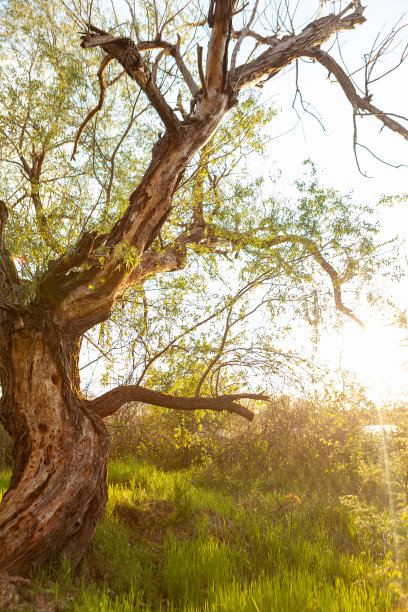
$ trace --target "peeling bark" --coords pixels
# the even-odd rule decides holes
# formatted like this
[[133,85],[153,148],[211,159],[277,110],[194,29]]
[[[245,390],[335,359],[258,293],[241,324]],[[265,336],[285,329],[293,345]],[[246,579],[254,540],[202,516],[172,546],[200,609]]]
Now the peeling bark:
[[69,358],[74,369],[74,357],[64,341],[50,341],[49,334],[37,329],[29,329],[20,321],[10,333],[6,346],[2,345],[2,388],[1,421],[14,440],[14,466],[10,488],[5,495],[0,506],[0,569],[13,574],[26,575],[34,566],[59,553],[68,556],[73,567],[80,561],[104,512],[107,497],[106,468],[108,437],[105,427],[98,417],[84,409],[74,387],[74,377],[70,377],[64,363]]

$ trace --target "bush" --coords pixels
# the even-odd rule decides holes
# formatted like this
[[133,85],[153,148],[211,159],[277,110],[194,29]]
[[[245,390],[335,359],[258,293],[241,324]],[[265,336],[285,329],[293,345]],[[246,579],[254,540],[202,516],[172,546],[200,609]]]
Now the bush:
[[[234,415],[202,412],[188,413],[139,406],[134,404],[126,406],[109,423],[112,439],[112,455],[118,457],[130,455],[147,459],[166,469],[188,468],[193,465],[207,466],[209,472],[221,474],[224,482],[240,481],[243,474],[258,481],[258,487],[271,491],[294,487],[303,491],[322,491],[336,495],[355,495],[369,503],[377,503],[382,507],[388,506],[389,488],[384,477],[385,469],[382,436],[366,427],[367,423],[374,424],[377,416],[375,407],[366,404],[361,396],[351,402],[341,394],[332,392],[323,398],[296,399],[284,396],[274,398],[257,413],[252,424]],[[395,474],[405,483],[406,472],[406,447],[395,432],[388,442],[388,462],[395,460]],[[408,430],[400,428],[399,433],[407,440]]]

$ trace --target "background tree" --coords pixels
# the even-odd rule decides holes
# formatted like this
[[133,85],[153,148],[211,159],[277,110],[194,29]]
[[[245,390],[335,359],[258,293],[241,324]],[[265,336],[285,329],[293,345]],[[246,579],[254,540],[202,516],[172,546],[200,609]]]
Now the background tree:
[[[363,9],[357,0],[340,12],[319,16],[298,32],[293,29],[287,7],[241,6],[233,0],[215,0],[202,9],[153,2],[134,7],[127,1],[128,14],[116,2],[109,17],[106,8],[75,2],[63,6],[37,1],[24,8],[10,0],[1,9],[2,66],[0,136],[3,166],[0,214],[0,339],[1,421],[14,440],[14,466],[11,484],[0,508],[0,567],[7,572],[27,573],[34,562],[42,562],[53,553],[66,553],[74,565],[80,560],[105,509],[108,436],[102,420],[130,401],[186,410],[225,410],[252,419],[254,415],[240,399],[267,399],[265,394],[242,389],[247,355],[258,348],[256,336],[250,346],[238,345],[245,320],[262,306],[274,317],[281,307],[279,280],[283,272],[291,278],[290,294],[298,298],[311,281],[314,267],[326,276],[337,310],[359,322],[342,300],[341,286],[360,271],[360,263],[374,251],[375,227],[335,193],[323,191],[314,180],[310,186],[299,184],[301,195],[296,209],[273,199],[256,200],[262,183],[232,174],[248,151],[262,149],[262,126],[272,114],[259,108],[251,88],[269,80],[303,56],[321,64],[334,75],[351,103],[354,115],[373,114],[383,125],[407,138],[407,129],[372,104],[368,87],[374,62],[368,55],[365,94],[360,96],[351,78],[321,46],[333,37],[364,22]],[[94,399],[85,397],[80,386],[79,357],[82,340],[97,326],[100,334],[109,334],[109,316],[123,328],[128,315],[138,332],[128,345],[134,364],[131,380]],[[194,304],[185,310],[192,319],[174,338],[177,292],[197,286],[198,276],[172,278],[173,305],[160,297],[168,282],[157,275],[185,270],[190,260],[206,260],[206,274],[221,278],[225,273],[221,260],[238,272],[241,288],[224,296],[206,317],[222,325],[214,343],[208,327],[202,336]],[[187,353],[192,338],[201,351],[193,396],[183,396],[171,381],[171,371],[160,358],[174,349]],[[154,320],[142,287],[149,281],[158,285]],[[319,301],[312,292],[305,311],[310,320],[319,318]],[[147,372],[150,383],[178,396],[140,385]],[[268,357],[277,350],[265,341],[259,345]],[[145,339],[155,326],[154,349]],[[77,48],[77,28],[82,29],[81,45],[87,52]],[[209,40],[205,59],[202,40]],[[230,357],[225,359],[227,344],[231,345]]]

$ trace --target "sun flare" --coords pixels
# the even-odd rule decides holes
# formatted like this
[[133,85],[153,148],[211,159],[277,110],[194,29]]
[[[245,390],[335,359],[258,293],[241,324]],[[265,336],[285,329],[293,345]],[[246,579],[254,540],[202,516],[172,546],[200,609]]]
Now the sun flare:
[[382,402],[392,399],[397,399],[406,395],[408,388],[408,346],[403,341],[403,334],[400,328],[389,326],[384,326],[374,322],[366,324],[365,329],[360,329],[355,326],[347,326],[343,333],[342,370],[355,374],[357,380],[363,384],[372,397]]

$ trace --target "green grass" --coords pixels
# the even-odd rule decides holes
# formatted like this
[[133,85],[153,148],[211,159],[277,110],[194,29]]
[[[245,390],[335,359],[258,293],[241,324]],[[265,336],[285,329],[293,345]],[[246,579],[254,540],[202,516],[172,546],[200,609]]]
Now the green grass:
[[10,483],[11,473],[11,468],[7,468],[1,471],[0,472],[0,502],[8,487],[9,481]]
[[[112,461],[109,466],[109,500],[106,515],[98,529],[79,576],[73,576],[68,566],[59,569],[56,575],[50,566],[37,576],[35,594],[47,593],[63,610],[119,612],[130,610],[195,612],[200,611],[297,612],[334,611],[345,612],[403,610],[408,554],[402,532],[398,563],[392,558],[393,540],[387,516],[361,506],[355,497],[341,501],[298,492],[302,503],[284,499],[288,491],[269,493],[243,478],[239,490],[224,490],[205,473],[197,468],[175,472],[164,472],[149,464],[132,459]],[[0,488],[6,486],[7,476],[0,476]]]

